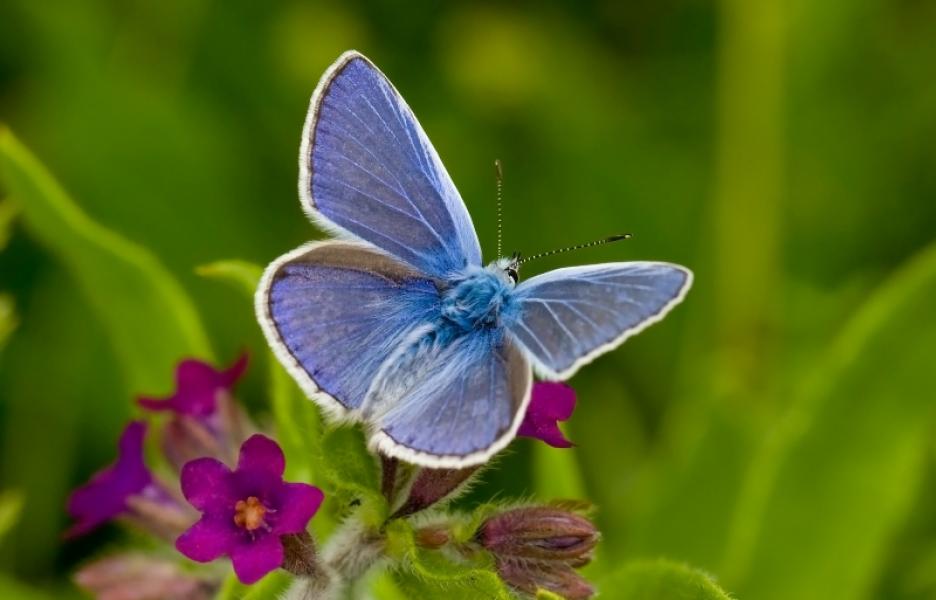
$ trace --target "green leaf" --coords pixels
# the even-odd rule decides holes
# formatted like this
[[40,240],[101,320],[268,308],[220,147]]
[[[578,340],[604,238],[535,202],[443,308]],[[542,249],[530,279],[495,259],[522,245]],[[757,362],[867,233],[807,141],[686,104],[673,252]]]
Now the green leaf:
[[536,600],[565,600],[560,596],[546,590],[541,589],[537,591]]
[[377,600],[410,600],[410,597],[405,594],[399,587],[394,577],[392,572],[385,571],[375,577],[371,587],[371,594]]
[[0,573],[0,598],[15,600],[51,600],[54,598],[59,598],[58,594],[47,593],[28,586],[17,581],[4,574]]
[[920,391],[936,389],[932,350],[936,345],[936,322],[933,318],[933,300],[936,296],[936,243],[882,285],[851,320],[819,365],[782,427],[755,458],[735,516],[734,532],[725,563],[741,596],[762,599],[864,599],[872,593],[882,561],[913,502],[924,473],[936,409],[931,395]]
[[600,597],[610,600],[730,600],[729,596],[719,588],[711,578],[703,572],[681,564],[663,560],[637,561],[625,566],[600,582],[597,586],[601,593]]
[[257,288],[263,270],[260,266],[250,262],[236,259],[232,259],[214,262],[196,267],[196,273],[205,277],[228,281],[243,290],[251,300]]
[[154,392],[165,389],[172,375],[172,368],[184,355],[211,359],[211,349],[193,304],[179,284],[158,260],[147,250],[93,221],[80,209],[39,162],[7,129],[0,127],[0,179],[19,209],[29,231],[68,268],[106,328],[121,360],[130,390]]
[[5,535],[16,523],[23,506],[23,499],[22,494],[14,491],[5,491],[0,494],[0,542]]
[[10,237],[13,223],[19,212],[18,206],[8,200],[0,201],[0,251],[6,247]]
[[479,552],[472,556],[466,555],[448,556],[443,550],[430,550],[416,547],[412,526],[403,520],[392,521],[387,527],[388,556],[401,558],[400,566],[391,573],[398,590],[407,598],[445,598],[449,600],[508,600],[513,597],[495,571],[492,557],[488,553]]
[[18,325],[13,298],[7,294],[0,294],[0,348],[2,348]]
[[374,456],[368,452],[363,433],[359,427],[340,427],[326,433],[323,442],[323,450],[329,456],[330,472],[332,479],[339,481],[349,481],[362,488],[370,490],[379,491],[379,478],[377,465]]
[[472,565],[457,563],[438,550],[414,549],[407,555],[404,568],[395,572],[395,582],[408,598],[444,598],[448,600],[509,600],[512,596],[493,569],[493,565],[483,563]]
[[361,428],[356,426],[333,429],[326,432],[322,440],[322,453],[326,458],[325,469],[327,489],[331,491],[333,497],[330,509],[341,519],[352,511],[359,512],[364,523],[370,526],[379,527],[389,515],[389,507],[380,490],[380,477],[376,458],[369,453]]

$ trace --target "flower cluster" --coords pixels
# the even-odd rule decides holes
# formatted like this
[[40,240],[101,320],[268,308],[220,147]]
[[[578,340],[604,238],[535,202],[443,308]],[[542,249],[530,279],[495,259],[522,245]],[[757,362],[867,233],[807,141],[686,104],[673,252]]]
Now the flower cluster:
[[[163,555],[132,550],[91,561],[77,572],[75,582],[101,600],[208,600],[221,588],[223,572],[184,564],[182,557],[204,564],[228,556],[237,580],[249,586],[280,567],[297,577],[286,598],[333,598],[375,565],[400,555],[392,549],[409,539],[419,548],[438,551],[455,565],[479,555],[490,556],[500,578],[518,595],[532,597],[544,589],[572,600],[591,598],[594,589],[574,571],[588,562],[600,535],[579,507],[567,505],[516,506],[488,509],[483,520],[441,508],[475,478],[482,467],[459,469],[425,469],[378,455],[382,476],[377,505],[368,507],[368,517],[354,516],[354,510],[369,498],[361,482],[328,482],[345,492],[336,498],[344,515],[351,514],[320,554],[307,527],[326,497],[322,491],[309,483],[284,481],[286,457],[274,439],[261,432],[234,400],[232,390],[245,371],[248,362],[245,355],[222,371],[198,360],[185,360],[177,366],[174,393],[166,398],[139,398],[138,404],[156,425],[159,453],[145,453],[149,426],[147,419],[130,421],[119,439],[117,460],[73,492],[67,508],[74,521],[66,536],[80,536],[117,519],[174,545],[177,560],[169,560]],[[518,435],[535,438],[560,449],[573,446],[557,425],[571,416],[576,400],[574,390],[561,383],[537,383]]]
[[[169,414],[160,429],[163,460],[174,481],[158,474],[146,464],[144,448],[148,426],[142,419],[129,422],[119,439],[117,460],[72,493],[67,509],[76,523],[65,533],[69,537],[84,535],[112,520],[126,521],[159,538],[172,542],[181,554],[195,561],[206,562],[230,555],[236,575],[243,583],[252,583],[285,563],[283,536],[302,536],[323,500],[323,493],[311,484],[283,482],[285,459],[279,446],[269,437],[253,432],[255,428],[233,399],[232,389],[247,367],[247,358],[244,354],[230,368],[220,371],[201,361],[185,360],[176,369],[176,391],[166,399],[140,398],[137,403],[148,412]],[[113,555],[87,565],[76,574],[76,582],[99,597],[115,600],[170,598],[194,600],[210,597],[221,581],[211,573],[195,575],[173,562],[139,553]],[[224,465],[239,453],[235,470]]]

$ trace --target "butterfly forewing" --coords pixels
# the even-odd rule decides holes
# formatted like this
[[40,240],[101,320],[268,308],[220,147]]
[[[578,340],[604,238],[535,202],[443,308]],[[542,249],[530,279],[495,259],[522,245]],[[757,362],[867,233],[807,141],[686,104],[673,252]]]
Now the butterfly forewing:
[[480,246],[467,210],[436,152],[412,112],[386,77],[367,59],[354,51],[342,56],[324,77],[313,97],[304,133],[300,162],[300,193],[307,211],[329,227],[333,226],[377,246],[427,275],[443,278],[481,261]]

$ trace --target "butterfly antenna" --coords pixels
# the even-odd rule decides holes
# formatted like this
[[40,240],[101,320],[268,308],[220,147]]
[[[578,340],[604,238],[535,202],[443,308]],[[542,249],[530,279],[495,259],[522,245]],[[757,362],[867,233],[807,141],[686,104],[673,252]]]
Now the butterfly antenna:
[[607,244],[628,239],[632,237],[630,233],[615,235],[605,238],[589,242],[549,251],[544,252],[520,259],[518,264],[523,264],[536,259],[563,253],[570,251],[588,248]]
[[497,199],[496,203],[497,217],[497,256],[499,259],[502,255],[502,231],[503,227],[502,192],[502,188],[503,174],[501,162],[498,158],[494,162],[496,174],[496,193]]

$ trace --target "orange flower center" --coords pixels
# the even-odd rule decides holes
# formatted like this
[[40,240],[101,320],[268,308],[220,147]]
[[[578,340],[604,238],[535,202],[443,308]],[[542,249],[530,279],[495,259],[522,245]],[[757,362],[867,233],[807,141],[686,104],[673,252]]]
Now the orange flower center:
[[261,503],[257,497],[252,496],[244,500],[238,501],[235,505],[235,510],[234,521],[237,526],[244,528],[249,531],[253,531],[266,525],[264,519],[268,509]]

